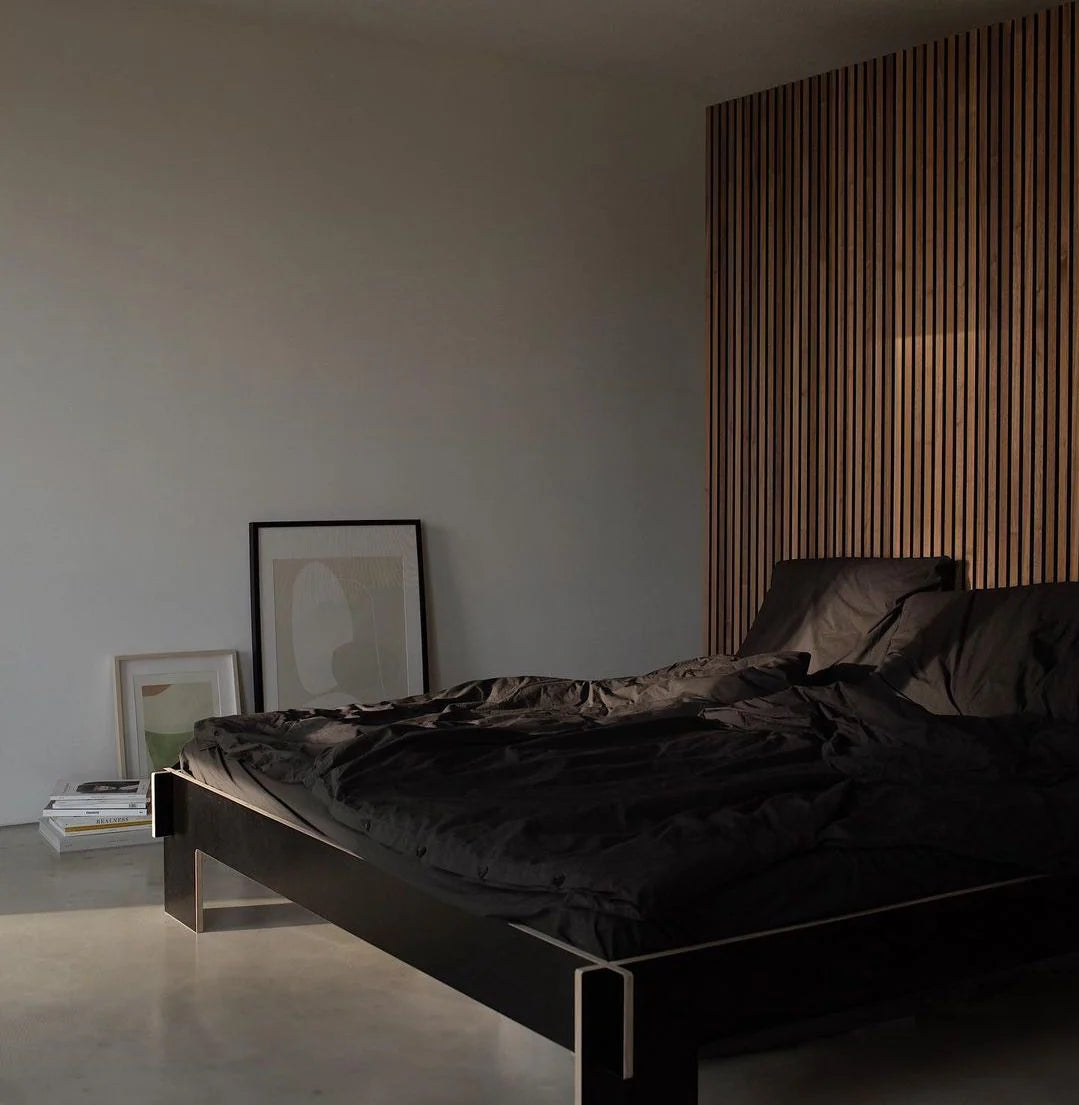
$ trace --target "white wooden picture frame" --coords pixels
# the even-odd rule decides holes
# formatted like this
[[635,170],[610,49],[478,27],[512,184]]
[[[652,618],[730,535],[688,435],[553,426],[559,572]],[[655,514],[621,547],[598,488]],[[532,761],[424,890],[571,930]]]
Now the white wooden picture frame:
[[114,658],[114,670],[117,722],[118,768],[122,778],[147,778],[152,771],[171,766],[183,744],[192,737],[195,723],[203,718],[234,715],[241,712],[238,656],[233,650],[119,655]]

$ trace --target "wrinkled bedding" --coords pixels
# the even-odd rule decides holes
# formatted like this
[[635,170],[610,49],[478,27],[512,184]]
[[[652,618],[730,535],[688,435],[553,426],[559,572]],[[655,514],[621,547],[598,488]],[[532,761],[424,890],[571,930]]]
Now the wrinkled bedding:
[[213,786],[271,803],[415,885],[474,912],[520,921],[603,957],[620,957],[822,917],[1025,874],[1073,871],[1079,866],[1079,726],[1035,718],[937,718],[877,680],[808,686],[804,654],[740,658],[704,658],[631,679],[594,681],[524,677],[479,681],[391,703],[329,711],[288,711],[203,721],[181,756],[181,768]]

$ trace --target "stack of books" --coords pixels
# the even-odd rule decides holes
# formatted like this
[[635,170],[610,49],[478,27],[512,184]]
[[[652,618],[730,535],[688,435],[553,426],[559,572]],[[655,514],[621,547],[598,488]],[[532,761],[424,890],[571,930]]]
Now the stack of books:
[[84,780],[58,783],[44,808],[39,825],[41,835],[56,851],[61,852],[153,842],[149,806],[149,780]]

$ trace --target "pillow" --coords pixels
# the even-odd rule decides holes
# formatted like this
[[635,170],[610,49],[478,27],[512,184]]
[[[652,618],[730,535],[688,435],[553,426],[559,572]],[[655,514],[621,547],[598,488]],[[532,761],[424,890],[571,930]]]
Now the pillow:
[[944,595],[916,595],[908,601],[878,674],[892,687],[934,713],[993,716],[1027,713],[1067,721],[1079,721],[1079,583],[1058,583],[975,591]]
[[776,565],[770,586],[761,608],[737,655],[744,656],[775,652],[807,652],[812,656],[808,671],[815,672],[838,663],[875,665],[884,657],[888,641],[906,598],[917,593],[950,590],[954,584],[955,562],[947,558],[826,558],[782,561]]

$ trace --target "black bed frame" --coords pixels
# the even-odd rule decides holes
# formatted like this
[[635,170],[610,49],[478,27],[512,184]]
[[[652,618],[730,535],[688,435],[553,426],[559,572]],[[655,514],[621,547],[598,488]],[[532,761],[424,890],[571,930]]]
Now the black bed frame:
[[944,990],[1079,949],[1079,882],[1074,879],[1031,877],[821,921],[617,961],[605,961],[525,927],[466,913],[404,882],[321,836],[171,770],[153,775],[154,836],[164,837],[164,899],[166,912],[196,932],[203,931],[201,858],[211,857],[444,983],[575,1052],[576,1105],[690,1105],[697,1101],[697,1061],[700,1048],[736,1050],[837,1026],[900,1014]]

